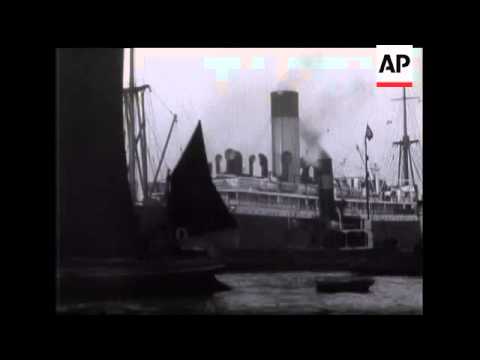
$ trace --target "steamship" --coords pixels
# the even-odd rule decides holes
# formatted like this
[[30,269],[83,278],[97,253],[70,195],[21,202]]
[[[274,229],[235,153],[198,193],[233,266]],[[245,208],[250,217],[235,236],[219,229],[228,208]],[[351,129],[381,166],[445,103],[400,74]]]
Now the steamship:
[[[334,248],[340,250],[363,250],[375,247],[395,246],[407,251],[412,250],[421,237],[416,195],[416,188],[408,185],[392,188],[376,178],[368,182],[371,192],[368,206],[370,211],[367,216],[366,182],[363,178],[334,178],[332,170],[332,159],[324,152],[320,152],[315,164],[309,164],[300,156],[298,92],[292,91],[271,92],[272,166],[269,172],[268,157],[263,154],[252,155],[248,158],[249,174],[242,173],[243,165],[242,154],[234,149],[226,149],[224,158],[219,153],[215,158],[216,175],[212,179],[223,200],[239,224],[238,235],[216,245],[223,248],[246,249],[313,249]],[[253,167],[258,158],[261,171],[258,177],[254,175]],[[226,164],[222,170],[223,160]]]

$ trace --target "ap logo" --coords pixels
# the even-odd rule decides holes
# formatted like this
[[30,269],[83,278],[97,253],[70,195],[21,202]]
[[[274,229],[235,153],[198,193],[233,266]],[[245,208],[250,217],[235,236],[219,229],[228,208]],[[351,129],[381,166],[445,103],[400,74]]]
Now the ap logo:
[[413,45],[377,45],[376,50],[376,87],[413,87],[413,67],[412,63],[413,53]]

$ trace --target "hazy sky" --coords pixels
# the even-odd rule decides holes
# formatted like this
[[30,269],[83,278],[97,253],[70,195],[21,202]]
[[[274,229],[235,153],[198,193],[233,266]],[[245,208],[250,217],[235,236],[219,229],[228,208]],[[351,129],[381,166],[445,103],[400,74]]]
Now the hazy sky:
[[[365,130],[367,121],[375,135],[368,144],[370,163],[377,163],[380,169],[379,175],[391,182],[396,182],[398,166],[398,147],[393,147],[391,142],[400,140],[403,129],[403,116],[402,101],[391,101],[402,96],[402,90],[397,88],[375,88],[375,49],[181,49],[135,49],[135,76],[137,85],[149,84],[153,92],[146,97],[149,135],[148,140],[153,162],[157,163],[171,123],[172,117],[165,105],[178,115],[178,122],[175,126],[166,155],[165,163],[170,169],[174,167],[198,120],[202,120],[209,162],[218,153],[223,154],[228,147],[242,151],[245,169],[248,169],[247,157],[252,154],[265,153],[271,161],[270,92],[276,90],[295,90],[299,92],[300,126],[302,130],[319,135],[321,146],[332,156],[335,176],[363,176],[364,172],[356,147],[357,143],[363,151]],[[410,100],[407,107],[409,133],[411,138],[420,140],[420,145],[413,145],[413,157],[420,172],[422,171],[422,101]],[[407,88],[407,96],[419,96],[422,100],[422,49],[416,49],[413,63],[415,67],[414,88]],[[129,50],[125,57],[125,87],[128,83]],[[301,139],[301,155],[305,155],[306,145]],[[165,176],[166,167],[162,167],[161,178]]]

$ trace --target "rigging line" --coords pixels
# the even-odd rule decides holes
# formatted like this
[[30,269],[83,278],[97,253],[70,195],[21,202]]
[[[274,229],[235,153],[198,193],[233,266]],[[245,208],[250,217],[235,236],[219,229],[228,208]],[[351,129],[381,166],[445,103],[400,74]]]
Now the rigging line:
[[[156,164],[159,161],[158,156],[160,149],[158,138],[157,134],[155,129],[151,128],[153,129],[152,133],[153,135],[153,139],[156,147],[154,152],[152,153],[156,155],[151,157]],[[150,105],[152,109],[152,113],[153,111],[153,105],[150,101]],[[155,169],[154,165],[153,167],[152,165],[152,169]]]
[[173,111],[169,108],[161,98],[157,95],[156,91],[152,90],[152,92],[155,96],[165,108],[169,111],[171,115],[174,115]]
[[390,157],[391,159],[391,154],[392,148],[390,139],[390,135],[388,132],[388,128],[384,138],[384,141],[379,144],[380,147],[384,149],[383,154],[382,160],[385,164],[387,162]]
[[[419,161],[420,164],[418,164],[418,168],[419,167],[422,172],[423,170],[423,168],[422,163],[423,162]],[[417,165],[417,163],[413,157],[412,160],[415,166]],[[418,156],[417,157],[418,159]]]
[[[153,137],[154,142],[157,143],[156,139],[155,130],[150,119],[154,119],[153,109],[151,100],[151,96],[146,96],[147,99],[146,104],[147,102],[146,110],[147,114],[144,114],[144,119],[146,127],[150,130],[146,133],[151,136],[149,136],[149,144],[153,143],[150,141]],[[154,156],[153,156],[151,151],[150,150],[151,146],[147,146],[147,156],[149,163],[151,169],[154,169]],[[145,101],[145,97],[144,95],[144,99]],[[148,178],[147,181],[148,183]]]
[[[148,127],[151,130],[147,133],[150,135],[150,139],[151,141],[153,137],[153,142],[154,142],[156,147],[158,148],[158,143],[156,137],[156,131],[154,127],[153,125],[152,127],[152,122],[150,119],[150,118],[154,119],[153,114],[151,100],[149,101],[147,101],[147,111],[149,112],[149,116],[146,117],[146,123]],[[152,142],[150,141],[149,141],[150,145]],[[149,148],[150,149],[151,145]]]
[[[149,100],[150,110],[152,115],[152,119],[155,123],[156,116],[155,118],[155,108],[153,103],[152,98],[153,97],[149,96]],[[155,128],[154,134],[157,147],[157,150],[160,151],[159,149],[160,149],[158,144],[158,140],[159,138],[157,132],[157,128]]]
[[[155,127],[151,126],[151,122],[149,126],[152,128],[152,133],[156,148],[156,151],[161,151],[158,149],[160,149],[158,137]],[[151,97],[149,97],[149,107],[152,115],[152,119],[154,119],[154,109]]]
[[[148,153],[153,163],[154,164],[157,162],[157,158],[155,149],[153,149],[150,145],[148,148]],[[155,169],[154,165],[153,166],[151,163],[151,168],[154,169]]]
[[[414,119],[417,126],[421,129],[422,125],[422,119],[421,117],[417,118],[417,111],[415,111],[413,112],[414,116]],[[422,116],[423,114],[423,103],[419,108],[419,115]],[[421,102],[421,99],[419,99],[419,102]],[[413,103],[412,105],[414,105]],[[415,109],[417,109],[416,107]]]
[[397,153],[393,147],[393,145],[390,149],[388,165],[388,174],[387,174],[389,182],[390,183],[395,180],[396,167],[396,163],[398,160],[396,157]]
[[413,160],[412,158],[412,163],[414,166],[415,171],[417,174],[417,179],[421,181],[420,182],[422,183],[423,186],[423,180],[421,175],[417,168],[417,167],[414,161]]
[[[153,93],[160,102],[171,114],[171,115],[175,115],[174,114],[161,98],[159,96],[153,88],[149,88],[152,90],[149,92]],[[144,58],[144,71],[146,75],[147,70],[145,56]],[[151,99],[150,100],[151,102]]]
[[414,165],[415,171],[415,172],[417,175],[417,183],[421,183],[420,184],[423,188],[423,179],[419,173],[418,172],[418,171]]
[[150,151],[149,147],[148,149],[147,147],[147,157],[148,157],[151,169],[154,169],[154,165]]
[[395,154],[393,147],[394,146],[388,145],[384,145],[387,146],[388,146],[388,150],[384,153],[383,162],[383,163],[387,165],[387,167],[393,162],[393,158]]
[[421,181],[422,179],[422,178],[418,169],[417,166],[415,159],[412,156],[412,164],[413,164],[415,169],[417,173],[417,175],[420,179]]
[[412,151],[415,156],[419,159],[423,158],[422,157],[420,153],[418,152],[420,151],[414,143],[413,146],[410,146],[410,149],[414,148],[413,149]]
[[392,157],[392,150],[389,150],[391,151],[385,154],[389,154],[384,157],[385,160],[384,163],[386,165],[385,170],[390,171],[393,161],[394,153]]
[[421,155],[423,156],[423,145],[422,140],[424,139],[420,138],[418,140],[418,145],[417,143],[419,151],[421,151]]
[[415,104],[409,104],[410,106],[409,112],[411,121],[408,123],[411,124],[412,132],[413,136],[416,138],[420,136],[421,134],[421,125],[420,125],[418,120],[417,119],[416,109],[414,105]]
[[383,173],[384,178],[390,180],[392,176],[392,168],[393,160],[390,160],[387,164],[386,168],[385,169],[382,173]]
[[403,131],[403,106],[402,102],[398,102],[395,107],[394,112],[394,120],[395,128],[394,126],[395,134],[396,135],[402,135]]
[[423,172],[423,157],[420,153],[418,156],[417,154],[417,165],[419,166],[419,170],[420,168]]
[[155,121],[155,117],[154,108],[151,96],[148,96],[148,109],[149,109],[152,121]]

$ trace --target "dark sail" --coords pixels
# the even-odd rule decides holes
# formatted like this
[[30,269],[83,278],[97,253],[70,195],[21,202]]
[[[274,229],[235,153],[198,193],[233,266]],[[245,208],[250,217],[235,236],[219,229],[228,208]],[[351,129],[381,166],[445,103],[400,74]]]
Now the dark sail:
[[207,160],[201,124],[200,120],[190,140],[190,141],[176,167],[170,177],[170,190],[168,196],[168,211],[170,223],[174,229],[183,228],[187,230],[189,235],[202,235],[209,232],[231,228],[236,228],[237,224],[234,218],[229,212],[221,197],[211,179]]

